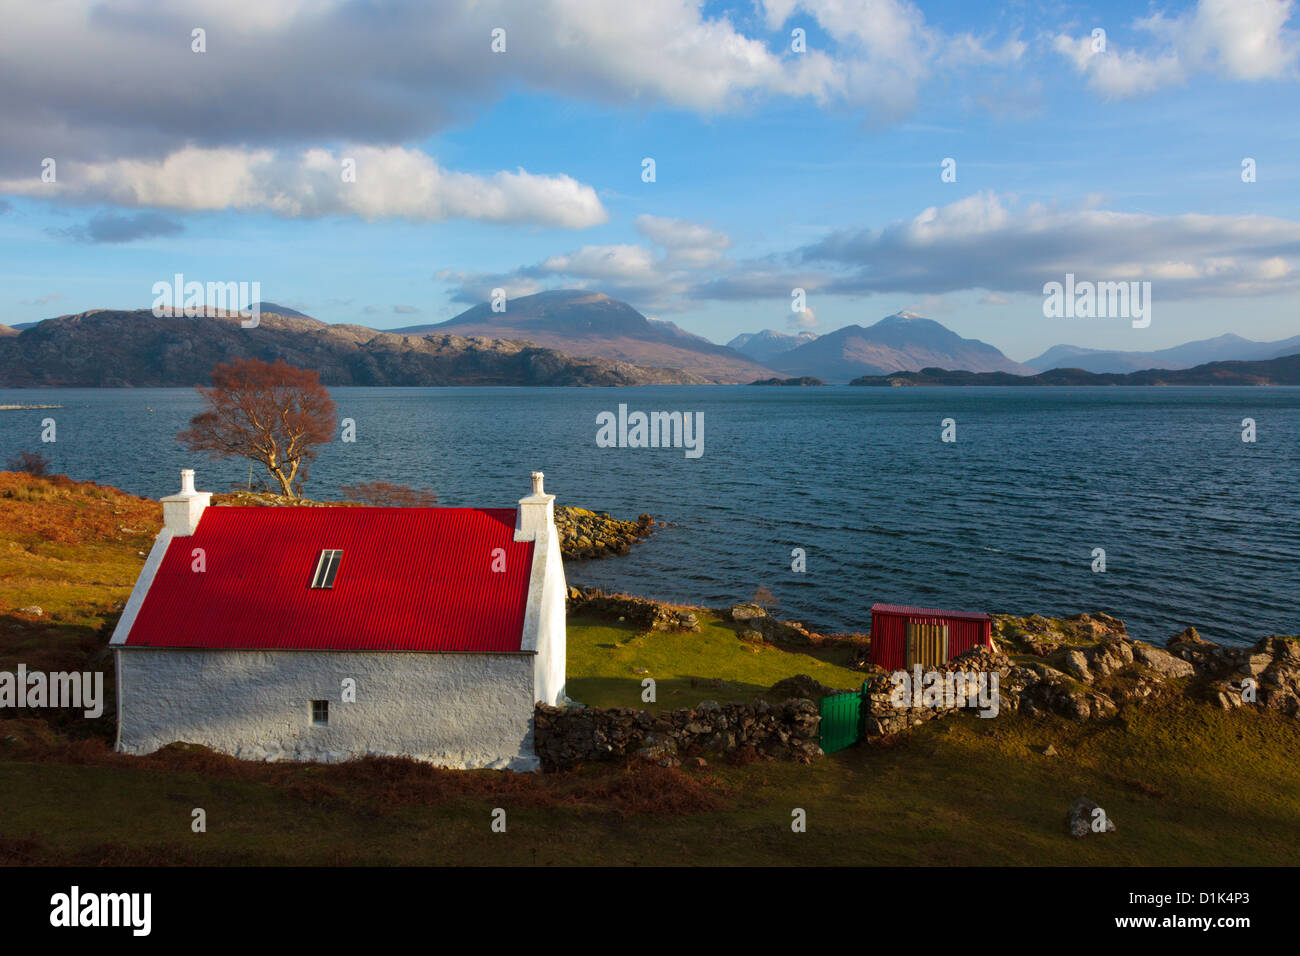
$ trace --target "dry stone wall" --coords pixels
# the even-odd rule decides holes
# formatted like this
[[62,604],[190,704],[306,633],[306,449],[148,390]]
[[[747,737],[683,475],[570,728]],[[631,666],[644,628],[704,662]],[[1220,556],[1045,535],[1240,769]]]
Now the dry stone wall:
[[535,708],[534,747],[545,769],[558,769],[586,762],[639,756],[671,767],[685,758],[705,753],[737,754],[807,763],[822,754],[819,744],[819,711],[817,703],[804,699],[791,699],[775,705],[759,699],[751,703],[722,705],[706,700],[695,708],[656,713],[628,708],[551,707],[540,704]]

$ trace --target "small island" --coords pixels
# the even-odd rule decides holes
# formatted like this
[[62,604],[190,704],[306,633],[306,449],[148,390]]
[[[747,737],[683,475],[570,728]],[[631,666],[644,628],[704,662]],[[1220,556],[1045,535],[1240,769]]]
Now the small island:
[[814,377],[804,376],[802,377],[783,379],[774,377],[766,379],[756,380],[750,383],[751,386],[792,386],[796,387],[819,386],[825,386],[826,382]]

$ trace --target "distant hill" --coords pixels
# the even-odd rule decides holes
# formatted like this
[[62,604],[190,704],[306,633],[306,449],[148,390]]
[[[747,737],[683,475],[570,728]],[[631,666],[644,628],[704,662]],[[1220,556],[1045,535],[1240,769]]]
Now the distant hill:
[[1021,376],[1002,372],[978,373],[931,368],[883,375],[864,376],[851,382],[855,386],[1125,386],[1196,386],[1213,385],[1236,386],[1300,386],[1300,353],[1256,362],[1232,361],[1206,363],[1189,369],[1164,370],[1151,369],[1128,373],[1095,373],[1075,368],[1052,369],[1032,376]]
[[393,334],[353,325],[329,325],[297,312],[293,315],[263,311],[258,328],[242,329],[239,315],[200,318],[156,317],[149,311],[98,310],[43,321],[17,335],[0,336],[0,387],[140,387],[209,385],[211,368],[220,361],[253,356],[269,361],[280,358],[296,366],[317,370],[326,385],[386,385],[409,386],[472,385],[585,385],[698,384],[708,380],[676,369],[645,368],[606,359],[576,359],[555,350],[505,340],[446,334],[422,336]]
[[768,363],[777,356],[819,338],[817,334],[807,331],[794,334],[783,333],[768,329],[755,333],[744,333],[735,337],[727,343],[728,347],[736,350],[759,362]]
[[730,348],[685,331],[668,321],[649,319],[630,305],[604,294],[578,290],[555,290],[507,300],[505,312],[493,312],[489,303],[480,303],[446,322],[400,328],[392,331],[403,334],[453,333],[525,341],[577,357],[597,357],[648,366],[677,368],[711,383],[740,383],[772,375],[773,370]]
[[1190,342],[1164,349],[1148,351],[1099,350],[1070,345],[1057,345],[1024,364],[1039,372],[1055,368],[1078,368],[1097,373],[1121,373],[1150,369],[1181,369],[1216,361],[1254,361],[1300,353],[1300,336],[1272,342],[1257,342],[1229,333],[1217,337]]
[[979,340],[963,338],[935,321],[906,311],[888,316],[868,328],[851,324],[770,359],[767,364],[788,376],[815,376],[830,382],[844,382],[863,375],[878,375],[898,371],[935,367],[983,372],[1000,371],[1025,374],[1032,371],[1008,358],[995,347]]
[[312,318],[305,313],[283,306],[270,302],[260,302],[255,305],[260,309],[260,313],[272,313],[289,317],[300,318]]
[[13,328],[5,325],[0,325],[0,337],[9,336],[15,336],[19,334],[19,330]]

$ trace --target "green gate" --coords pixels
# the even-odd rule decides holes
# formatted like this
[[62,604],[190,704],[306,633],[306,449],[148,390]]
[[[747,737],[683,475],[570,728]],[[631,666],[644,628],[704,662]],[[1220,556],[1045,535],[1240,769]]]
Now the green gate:
[[859,691],[823,697],[820,701],[820,742],[823,752],[828,754],[843,749],[856,743],[861,738],[862,728],[862,695]]

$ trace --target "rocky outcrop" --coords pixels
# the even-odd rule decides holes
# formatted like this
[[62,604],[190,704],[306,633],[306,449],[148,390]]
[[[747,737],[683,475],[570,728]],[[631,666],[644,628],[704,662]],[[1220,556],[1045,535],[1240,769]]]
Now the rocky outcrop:
[[810,645],[822,639],[821,635],[806,628],[799,622],[779,620],[771,616],[765,608],[755,603],[736,604],[720,615],[729,618],[739,625],[738,632],[741,639],[757,643],[761,642],[796,645]]
[[607,513],[598,513],[578,508],[555,508],[555,521],[564,557],[577,560],[628,554],[632,544],[652,533],[656,522],[650,514],[641,514],[636,521],[615,520]]
[[672,631],[695,631],[699,629],[698,615],[688,609],[678,608],[647,599],[625,595],[609,594],[597,589],[570,587],[568,592],[567,609],[569,614],[584,612],[630,624],[645,630]]
[[1035,615],[1023,618],[995,616],[995,633],[1001,645],[1017,653],[1043,658],[1029,667],[1039,678],[1027,685],[1021,697],[1030,705],[1082,719],[1111,715],[1123,703],[1171,692],[1187,694],[1228,710],[1250,702],[1293,716],[1300,716],[1300,638],[1273,635],[1249,647],[1225,647],[1203,639],[1191,626],[1169,640],[1164,649],[1128,638],[1123,622],[1104,614],[1084,615],[1054,620]]
[[1249,647],[1225,647],[1202,639],[1194,628],[1189,628],[1170,640],[1167,647],[1169,653],[1193,668],[1203,682],[1199,688],[1201,697],[1227,710],[1247,703],[1255,703],[1294,717],[1300,716],[1300,638],[1275,635],[1264,639]]
[[818,741],[820,720],[817,703],[804,699],[791,699],[774,705],[760,699],[748,704],[721,704],[705,700],[696,708],[655,713],[627,708],[600,709],[577,706],[557,708],[538,703],[535,714],[534,747],[545,769],[555,770],[587,762],[637,756],[667,766],[677,766],[685,759],[708,753],[743,755],[755,759],[789,760],[806,763],[822,754]]

